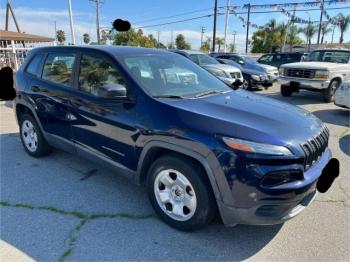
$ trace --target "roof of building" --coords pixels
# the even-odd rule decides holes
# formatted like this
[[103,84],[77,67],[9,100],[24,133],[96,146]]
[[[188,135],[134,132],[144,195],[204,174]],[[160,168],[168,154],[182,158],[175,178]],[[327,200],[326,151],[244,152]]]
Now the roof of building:
[[34,42],[52,42],[56,39],[43,36],[29,34],[25,33],[21,33],[10,31],[0,30],[0,40],[6,40],[10,41],[11,40],[17,41]]

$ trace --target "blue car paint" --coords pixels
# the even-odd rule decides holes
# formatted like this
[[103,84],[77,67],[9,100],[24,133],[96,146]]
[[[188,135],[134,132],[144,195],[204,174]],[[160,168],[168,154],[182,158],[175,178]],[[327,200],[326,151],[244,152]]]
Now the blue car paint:
[[[289,212],[310,195],[315,193],[315,183],[331,156],[328,147],[318,162],[305,171],[305,155],[300,145],[325,128],[324,124],[309,112],[294,106],[269,98],[242,90],[238,90],[196,99],[155,99],[146,94],[118,60],[118,56],[140,53],[178,55],[150,49],[123,47],[97,47],[85,48],[73,47],[65,48],[58,48],[61,52],[98,53],[104,56],[118,68],[128,85],[132,87],[128,100],[108,101],[83,94],[76,89],[65,88],[42,80],[27,74],[23,70],[33,55],[39,52],[48,53],[58,49],[42,48],[32,52],[16,76],[18,94],[14,107],[18,115],[19,105],[27,107],[34,115],[38,121],[46,138],[57,146],[72,152],[84,151],[93,153],[95,157],[103,159],[126,171],[130,178],[139,183],[143,182],[144,162],[153,144],[196,158],[204,166],[212,186],[221,216],[225,224],[232,225],[239,223],[246,224],[273,224],[283,222]],[[243,153],[232,150],[222,142],[221,136],[237,138],[268,144],[281,145],[289,148],[294,156],[267,156]],[[263,186],[260,181],[269,173],[283,170],[297,170],[301,172],[302,179],[276,186]],[[276,206],[278,212],[260,216],[257,210],[266,206]],[[41,85],[41,92],[35,92],[30,89],[34,85]],[[67,113],[73,115],[74,119],[66,120]]]

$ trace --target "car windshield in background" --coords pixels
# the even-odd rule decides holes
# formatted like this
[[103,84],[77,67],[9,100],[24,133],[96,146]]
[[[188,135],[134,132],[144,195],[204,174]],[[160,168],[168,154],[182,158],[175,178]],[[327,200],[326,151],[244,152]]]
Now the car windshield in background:
[[313,61],[318,62],[322,62],[341,63],[347,63],[349,62],[350,52],[348,51],[339,51],[337,50],[333,51],[329,51],[325,50],[323,51],[314,51],[309,54],[307,60],[313,62]]
[[255,64],[259,63],[258,62],[252,58],[248,56],[243,56],[244,59],[246,63]]
[[120,59],[130,73],[147,93],[155,97],[182,98],[186,98],[195,97],[203,93],[210,94],[228,91],[232,90],[232,89],[212,75],[189,60],[181,56],[149,55],[144,55],[140,56],[126,56]]
[[204,54],[191,54],[190,56],[191,60],[198,64],[199,65],[219,64],[219,62],[215,59],[208,55]]

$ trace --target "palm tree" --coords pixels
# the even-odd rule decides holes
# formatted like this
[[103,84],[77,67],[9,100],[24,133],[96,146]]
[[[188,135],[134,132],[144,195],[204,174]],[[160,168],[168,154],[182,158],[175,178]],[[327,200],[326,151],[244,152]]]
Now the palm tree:
[[58,42],[61,44],[64,44],[62,43],[66,40],[65,36],[65,32],[62,30],[58,30],[56,33],[56,37]]
[[218,51],[219,53],[221,49],[221,45],[225,44],[224,43],[224,39],[222,38],[217,37],[216,39],[216,43],[218,46]]
[[90,38],[89,34],[85,33],[84,35],[83,33],[83,41],[85,44],[89,44],[90,40]]
[[344,32],[346,32],[349,26],[350,19],[350,15],[345,16],[341,13],[340,12],[337,16],[336,20],[337,20],[339,24],[338,25],[339,28],[341,33],[339,43],[342,44],[344,39],[343,36],[344,36]]
[[329,33],[332,32],[332,29],[327,26],[330,24],[326,23],[323,23],[321,26],[321,44],[323,44],[324,40],[324,36]]
[[291,25],[289,28],[289,36],[287,42],[288,43],[290,47],[290,51],[292,51],[293,45],[301,44],[301,40],[299,36],[298,38],[298,35],[303,32],[303,29],[295,25]]
[[235,44],[231,43],[232,44],[229,44],[228,48],[229,52],[235,52],[236,50]]
[[312,37],[316,34],[317,30],[317,27],[316,26],[311,24],[310,22],[303,30],[303,32],[307,39],[308,50],[310,50],[311,41]]
[[277,24],[276,19],[272,19],[266,24],[267,25],[265,26],[269,28],[267,29],[269,33],[270,43],[269,53],[270,52],[271,54],[275,45],[274,41],[274,37],[275,29]]

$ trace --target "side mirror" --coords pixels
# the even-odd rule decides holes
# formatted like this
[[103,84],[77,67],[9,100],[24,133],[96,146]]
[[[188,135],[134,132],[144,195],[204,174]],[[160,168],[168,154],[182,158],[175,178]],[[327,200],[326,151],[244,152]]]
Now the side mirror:
[[127,97],[127,90],[125,86],[118,84],[114,84],[108,85],[108,84],[98,89],[98,97],[110,99],[125,98]]

